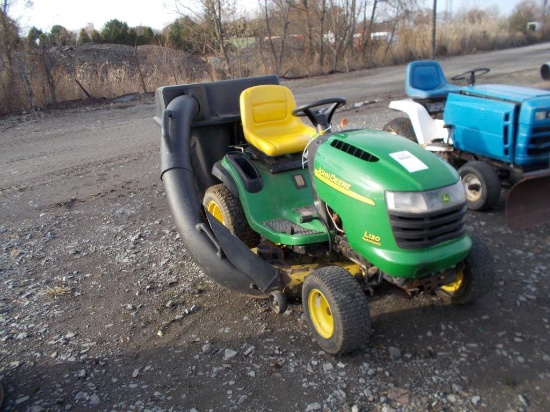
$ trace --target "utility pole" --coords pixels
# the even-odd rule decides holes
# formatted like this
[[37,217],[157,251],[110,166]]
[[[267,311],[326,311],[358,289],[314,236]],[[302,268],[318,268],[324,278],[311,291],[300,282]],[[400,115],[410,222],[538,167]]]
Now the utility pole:
[[543,3],[542,21],[541,34],[544,39],[545,31],[545,25],[547,6],[548,0],[544,0]]
[[435,59],[436,43],[436,27],[437,7],[437,0],[434,0],[433,7],[433,16],[432,37],[432,59]]

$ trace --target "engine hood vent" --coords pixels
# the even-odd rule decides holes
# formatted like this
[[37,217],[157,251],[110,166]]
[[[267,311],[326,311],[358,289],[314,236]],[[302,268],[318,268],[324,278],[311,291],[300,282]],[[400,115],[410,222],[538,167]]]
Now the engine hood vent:
[[369,162],[378,162],[379,158],[359,148],[348,143],[338,139],[334,139],[331,143],[331,146],[341,151],[351,155],[362,160]]

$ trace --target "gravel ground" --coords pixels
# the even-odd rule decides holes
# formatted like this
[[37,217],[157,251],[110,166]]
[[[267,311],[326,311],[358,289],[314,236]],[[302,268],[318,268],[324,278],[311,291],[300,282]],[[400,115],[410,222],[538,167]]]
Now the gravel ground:
[[[506,226],[503,211],[506,192],[495,209],[487,213],[468,213],[468,230],[484,239],[494,257],[497,280],[493,291],[475,305],[453,308],[435,296],[423,295],[408,300],[386,287],[369,299],[374,331],[367,349],[344,357],[329,357],[312,341],[300,302],[292,302],[286,314],[276,316],[264,301],[247,298],[219,287],[205,276],[189,257],[170,216],[159,174],[158,129],[151,119],[154,109],[151,100],[138,103],[83,108],[1,121],[0,222],[0,377],[5,393],[1,411],[284,411],[550,411],[550,252],[550,225],[514,231]],[[350,127],[380,127],[393,116],[384,97],[341,114],[350,119]]]

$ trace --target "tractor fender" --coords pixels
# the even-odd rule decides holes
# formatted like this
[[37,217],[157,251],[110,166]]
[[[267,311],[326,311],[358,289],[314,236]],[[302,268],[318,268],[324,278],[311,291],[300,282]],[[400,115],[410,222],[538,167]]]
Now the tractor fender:
[[233,178],[229,172],[226,168],[222,166],[222,162],[220,160],[213,165],[212,174],[228,187],[230,191],[238,200],[239,194],[237,185]]
[[416,136],[417,142],[421,145],[427,145],[438,139],[442,139],[446,143],[448,139],[448,130],[444,127],[444,123],[442,120],[434,119],[431,117],[425,107],[418,103],[410,99],[392,101],[389,106],[391,109],[405,113],[411,121]]
[[[207,218],[196,188],[189,147],[191,140],[191,122],[200,112],[199,104],[194,97],[186,95],[175,97],[162,113],[161,162],[162,172],[161,176],[172,215],[176,223],[177,228],[187,250],[201,269],[216,282],[225,287],[245,294],[260,297],[266,297],[272,292],[283,288],[281,276],[277,269],[264,261],[243,245],[235,245],[237,239],[222,224],[217,225],[214,218]],[[229,257],[230,253],[237,255]]]

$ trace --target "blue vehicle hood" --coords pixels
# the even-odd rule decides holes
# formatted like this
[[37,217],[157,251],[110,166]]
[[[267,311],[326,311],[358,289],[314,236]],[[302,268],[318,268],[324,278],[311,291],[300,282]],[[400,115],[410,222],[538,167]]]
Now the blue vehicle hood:
[[476,96],[504,100],[519,103],[532,98],[541,97],[545,96],[550,97],[550,91],[527,87],[516,86],[497,84],[487,84],[485,85],[481,85],[469,86],[460,88],[460,93],[468,94]]

